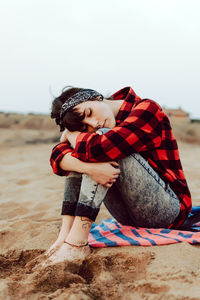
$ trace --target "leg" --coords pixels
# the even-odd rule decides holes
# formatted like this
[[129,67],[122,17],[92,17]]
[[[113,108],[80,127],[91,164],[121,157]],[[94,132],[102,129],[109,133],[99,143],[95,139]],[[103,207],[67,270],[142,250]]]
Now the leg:
[[67,237],[74,221],[76,207],[79,195],[82,178],[82,174],[74,172],[70,172],[70,174],[66,177],[65,181],[64,194],[64,198],[62,206],[62,213],[61,211],[62,219],[62,223],[60,231],[57,240],[51,246],[47,251],[47,255],[49,255],[53,252],[54,252],[62,245],[64,241]]
[[82,174],[75,172],[70,172],[70,174],[66,177],[65,181],[64,192],[64,197],[62,207],[61,215],[66,215],[75,216],[75,212],[77,203],[79,196],[81,186],[82,178]]
[[73,244],[83,244],[87,243],[89,232],[93,221],[95,221],[97,215],[100,209],[100,206],[104,199],[109,188],[104,187],[103,185],[99,184],[86,174],[82,174],[82,180],[81,187],[79,197],[76,208],[75,215],[75,219],[71,229],[66,241]]
[[129,225],[129,226],[133,225],[133,223],[131,217],[129,216],[128,207],[126,207],[126,200],[125,202],[121,194],[121,193],[117,187],[116,183],[112,185],[112,186],[108,191],[105,198],[104,199],[104,204],[110,213],[117,221],[123,225]]
[[[73,210],[73,213],[75,216],[72,226],[69,233],[65,239],[64,243],[59,247],[57,251],[50,256],[50,261],[54,263],[60,262],[66,260],[72,260],[82,258],[89,255],[91,251],[89,246],[87,244],[89,232],[93,221],[95,220],[100,208],[100,206],[103,201],[108,189],[95,181],[89,176],[83,173],[79,197],[76,203],[76,207],[75,212]],[[69,214],[71,208],[74,207],[74,203],[66,203],[63,205]]]
[[[61,229],[62,235],[61,233],[62,239],[64,235],[63,232],[67,236],[72,225],[71,219],[66,215],[75,216],[79,216],[83,218],[76,218],[74,225],[74,229],[76,226],[75,225],[80,223],[81,228],[84,228],[84,230],[90,225],[89,230],[92,223],[95,219],[99,211],[102,202],[106,194],[108,189],[101,185],[96,183],[93,179],[89,176],[85,174],[81,175],[80,173],[70,172],[65,182],[65,186],[64,199],[62,209],[62,214],[65,218],[69,219],[70,226],[63,225]],[[80,229],[75,232],[71,231],[71,238],[74,234],[80,241],[81,237]],[[109,128],[103,128],[98,131],[105,132],[109,131]],[[86,239],[85,232],[82,232],[82,238],[85,242]],[[78,195],[80,191],[80,196]]]
[[178,216],[180,209],[180,204],[179,200],[168,184],[165,183],[141,155],[137,153],[135,153],[119,161],[120,169],[120,176],[116,183],[122,195],[132,221],[133,225],[143,227],[155,227],[153,228],[163,227],[167,228],[176,218]]

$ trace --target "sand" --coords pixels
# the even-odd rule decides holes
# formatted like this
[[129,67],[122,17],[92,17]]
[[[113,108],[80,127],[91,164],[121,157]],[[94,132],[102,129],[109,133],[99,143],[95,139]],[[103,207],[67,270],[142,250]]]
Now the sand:
[[[49,157],[53,144],[27,143],[31,131],[22,130],[19,132],[4,128],[1,132],[0,162],[1,166],[0,193],[0,243],[1,247],[0,264],[0,299],[47,299],[72,300],[109,299],[113,300],[120,299],[126,300],[153,299],[200,299],[200,246],[195,246],[185,243],[163,246],[142,247],[138,246],[116,247],[94,249],[89,258],[71,263],[66,262],[44,268],[28,269],[24,268],[25,264],[44,252],[55,241],[61,222],[60,212],[62,201],[64,179],[53,174],[49,164]],[[185,172],[192,194],[194,205],[200,205],[200,166],[199,155],[200,146],[196,144],[189,144],[180,142],[179,147]],[[97,223],[111,216],[103,206],[97,219]],[[35,137],[36,133],[32,133]]]

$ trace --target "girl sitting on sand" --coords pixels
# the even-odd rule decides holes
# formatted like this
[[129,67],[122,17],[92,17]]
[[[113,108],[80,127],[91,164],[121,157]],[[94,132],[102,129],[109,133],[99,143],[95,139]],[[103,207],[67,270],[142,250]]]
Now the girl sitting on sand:
[[94,90],[69,87],[63,90],[62,94],[53,101],[51,116],[63,132],[60,143],[54,147],[50,160],[54,173],[61,176],[66,176],[65,183],[64,199],[62,209],[62,226],[58,237],[56,241],[47,252],[49,259],[53,262],[82,258],[90,254],[90,248],[87,241],[92,223],[96,218],[103,201],[113,218],[122,224],[142,227],[165,228],[179,228],[185,221],[191,209],[191,197],[182,168],[178,151],[177,143],[173,135],[169,120],[161,108],[155,101],[148,99],[142,99],[135,94],[131,87],[126,87],[118,91],[107,99]]

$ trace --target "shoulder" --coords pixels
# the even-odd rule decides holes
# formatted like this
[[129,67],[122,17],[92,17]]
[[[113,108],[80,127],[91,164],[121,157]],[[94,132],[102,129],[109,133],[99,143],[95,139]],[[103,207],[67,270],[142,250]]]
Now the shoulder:
[[157,120],[162,121],[165,114],[164,113],[160,105],[155,101],[154,100],[145,98],[146,99],[141,99],[135,102],[133,106],[131,111],[131,115],[135,115],[136,116],[141,117],[147,120],[151,118],[157,118]]
[[147,98],[143,98],[145,99],[141,99],[136,101],[135,100],[134,107],[140,106],[141,107],[146,107],[153,108],[153,107],[158,109],[162,111],[162,109],[160,105],[155,101],[151,99]]

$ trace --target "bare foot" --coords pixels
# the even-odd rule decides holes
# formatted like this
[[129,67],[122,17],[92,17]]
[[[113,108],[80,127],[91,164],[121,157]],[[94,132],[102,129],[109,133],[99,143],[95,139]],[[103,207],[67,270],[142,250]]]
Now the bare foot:
[[61,247],[64,242],[65,238],[61,239],[57,239],[51,246],[47,251],[45,251],[44,255],[48,257],[49,257],[54,253]]
[[38,264],[39,266],[47,261],[49,257],[53,254],[63,245],[65,238],[64,239],[60,239],[58,238],[52,245],[49,249],[42,254],[33,259],[25,265],[25,268],[30,269],[30,268],[37,269]]
[[89,245],[79,248],[73,247],[65,243],[63,243],[63,245],[54,253],[48,258],[48,261],[54,264],[55,263],[63,262],[64,260],[71,261],[78,259],[82,259],[88,256],[91,252]]

